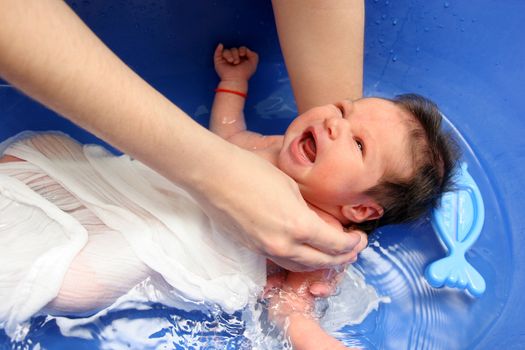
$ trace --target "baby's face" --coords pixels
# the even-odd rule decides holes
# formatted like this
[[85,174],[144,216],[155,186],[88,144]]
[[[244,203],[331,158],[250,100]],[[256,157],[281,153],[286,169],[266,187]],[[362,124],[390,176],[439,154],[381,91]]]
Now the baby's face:
[[409,158],[407,119],[410,115],[390,101],[377,98],[364,98],[353,102],[346,100],[334,104],[314,108],[297,117],[291,124],[284,135],[283,146],[279,155],[278,166],[297,182],[304,198],[313,205],[333,215],[344,223],[348,221],[341,212],[342,206],[359,203],[368,200],[364,192],[377,184],[386,172],[398,174],[404,177],[411,174]]

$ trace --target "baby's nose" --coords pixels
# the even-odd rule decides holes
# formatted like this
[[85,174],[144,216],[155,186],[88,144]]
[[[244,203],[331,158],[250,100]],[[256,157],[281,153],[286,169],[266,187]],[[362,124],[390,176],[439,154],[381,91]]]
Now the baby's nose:
[[332,117],[325,119],[324,124],[324,125],[330,139],[335,140],[339,135],[339,123],[341,119],[339,118]]

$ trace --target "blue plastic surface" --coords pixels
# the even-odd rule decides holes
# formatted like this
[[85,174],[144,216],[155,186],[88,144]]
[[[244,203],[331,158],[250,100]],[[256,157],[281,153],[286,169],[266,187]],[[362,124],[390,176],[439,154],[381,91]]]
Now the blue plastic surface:
[[[371,244],[371,249],[391,265],[366,276],[380,294],[391,296],[393,302],[382,306],[360,326],[343,328],[348,338],[358,338],[368,349],[522,349],[524,342],[525,305],[522,294],[525,287],[525,217],[522,212],[525,202],[525,127],[523,89],[525,78],[525,46],[522,41],[525,30],[525,2],[520,0],[436,1],[410,0],[366,0],[365,95],[389,96],[407,92],[415,92],[431,97],[441,108],[448,120],[448,125],[460,139],[469,172],[476,181],[484,201],[485,221],[483,232],[466,254],[467,259],[486,280],[486,290],[479,299],[447,288],[427,288],[421,278],[427,265],[446,254],[427,220],[416,226],[386,228],[377,234],[380,247]],[[245,1],[240,0],[194,1],[141,0],[123,1],[86,0],[67,2],[118,56],[153,86],[202,124],[206,125],[217,78],[212,65],[213,48],[220,40],[227,45],[247,44],[260,53],[260,67],[252,80],[246,110],[248,126],[253,130],[268,133],[281,133],[293,117],[295,108],[277,40],[270,2],[265,0]],[[24,130],[59,129],[84,142],[103,142],[35,103],[0,81],[0,140]],[[74,338],[64,339],[57,330],[38,319],[31,341],[53,349],[96,349],[101,337],[87,343]],[[10,348],[8,339],[0,333],[0,349]],[[400,283],[389,285],[392,272],[400,276]],[[145,316],[137,311],[126,315],[130,320]],[[364,271],[372,271],[370,262],[365,261],[360,264]],[[162,309],[156,317],[174,317],[173,312],[166,314]],[[191,317],[181,313],[174,313],[179,317]],[[232,345],[224,348],[234,349],[242,346]]]
[[462,163],[454,178],[455,190],[442,196],[440,203],[440,207],[432,212],[432,224],[439,238],[446,248],[448,256],[444,258],[431,263],[425,271],[426,278],[433,287],[440,287],[445,286],[462,289],[467,289],[472,295],[479,297],[484,293],[486,286],[484,278],[479,273],[465,258],[465,253],[476,241],[481,233],[485,217],[483,199],[476,183],[468,171],[466,163]]

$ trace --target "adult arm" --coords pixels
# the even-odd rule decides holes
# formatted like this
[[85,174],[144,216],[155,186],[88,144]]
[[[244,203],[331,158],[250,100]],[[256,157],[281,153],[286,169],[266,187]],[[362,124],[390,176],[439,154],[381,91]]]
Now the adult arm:
[[356,252],[352,250],[362,238],[359,234],[343,234],[330,227],[308,209],[294,182],[277,169],[258,157],[227,142],[203,128],[139,77],[101,42],[64,2],[56,0],[0,0],[0,75],[18,89],[125,152],[140,160],[193,194],[220,229],[250,248],[266,255],[279,264],[291,270],[302,270],[340,264],[355,258]]
[[330,103],[348,98],[353,100],[362,97],[363,66],[364,16],[364,0],[273,0],[272,2],[281,46],[299,112],[299,114],[313,107]]

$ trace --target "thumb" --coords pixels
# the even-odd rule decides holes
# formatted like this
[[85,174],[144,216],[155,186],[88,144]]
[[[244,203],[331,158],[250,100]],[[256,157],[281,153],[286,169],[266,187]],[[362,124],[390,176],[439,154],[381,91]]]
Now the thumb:
[[214,59],[216,60],[222,58],[222,52],[224,47],[222,43],[219,43],[216,48],[214,54]]

